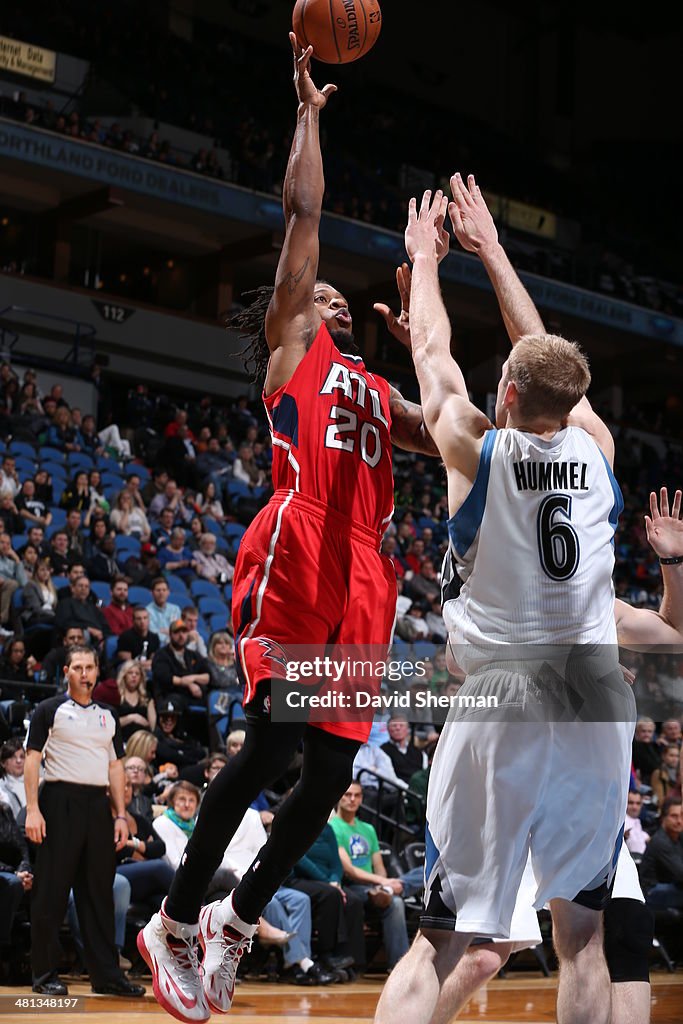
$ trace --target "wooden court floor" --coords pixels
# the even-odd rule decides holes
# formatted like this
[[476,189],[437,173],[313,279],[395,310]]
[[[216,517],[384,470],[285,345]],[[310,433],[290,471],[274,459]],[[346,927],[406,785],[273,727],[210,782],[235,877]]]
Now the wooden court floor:
[[[353,984],[307,989],[295,986],[248,982],[240,985],[229,1018],[244,1024],[273,1024],[280,1021],[289,1024],[332,1024],[336,1022],[370,1024],[384,979],[371,979]],[[0,1022],[21,1021],[33,1024],[51,1019],[54,1024],[83,1024],[84,1020],[105,1023],[116,1019],[131,1024],[168,1022],[172,1019],[160,1010],[150,993],[144,1000],[124,1000],[92,995],[88,984],[69,983],[69,999],[78,998],[77,1008],[51,1009],[31,1008],[30,1001],[33,995],[28,988],[0,988]],[[520,974],[511,979],[494,981],[466,1007],[459,1019],[466,1024],[486,1022],[490,1024],[547,1024],[554,1021],[556,978],[540,979],[537,974]],[[653,974],[652,1024],[683,1024],[683,973],[679,972],[673,975]],[[214,1014],[213,1021],[223,1019]]]

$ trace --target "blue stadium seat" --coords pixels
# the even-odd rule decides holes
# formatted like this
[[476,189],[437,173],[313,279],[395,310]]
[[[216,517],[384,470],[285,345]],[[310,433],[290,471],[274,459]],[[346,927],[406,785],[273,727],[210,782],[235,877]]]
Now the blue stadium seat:
[[101,474],[101,479],[103,487],[115,487],[119,490],[121,490],[125,482],[123,477],[119,473],[111,472],[103,472]]
[[119,465],[115,458],[102,455],[97,455],[95,459],[95,465],[101,472],[116,471],[119,469]]
[[232,554],[232,549],[227,540],[221,536],[216,537],[216,548],[217,552],[229,558]]
[[40,467],[48,472],[53,482],[53,489],[55,492],[59,489],[55,481],[60,481],[59,486],[63,489],[66,484],[68,477],[67,472],[67,468],[63,465],[53,462],[46,462],[41,463]]
[[26,534],[15,534],[11,536],[11,544],[13,551],[18,552],[27,542],[27,538]]
[[117,635],[110,635],[105,640],[105,656],[106,660],[111,661],[113,660],[115,656],[119,638]]
[[202,520],[204,527],[206,531],[211,533],[217,537],[220,537],[221,533],[221,527],[219,523],[215,520],[209,517],[207,517]]
[[66,461],[66,456],[64,452],[57,448],[48,445],[38,447],[38,457],[41,462],[50,462],[60,464],[64,464]]
[[35,460],[29,457],[22,455],[17,455],[15,458],[15,463],[18,474],[27,473],[33,476],[36,466]]
[[224,535],[228,541],[240,540],[246,531],[246,529],[243,525],[236,523],[227,523],[224,527]]
[[138,556],[140,555],[141,545],[139,538],[132,536],[128,536],[118,533],[115,537],[115,547],[117,554],[125,554],[127,558],[131,554]]
[[221,614],[227,618],[228,609],[224,601],[220,598],[205,596],[200,596],[197,603],[199,611],[205,617],[210,618],[215,615]]
[[235,479],[228,481],[227,488],[229,495],[238,498],[251,498],[252,493],[248,485]]
[[172,573],[167,573],[165,577],[170,589],[170,599],[172,603],[189,603],[190,599],[190,595],[187,586],[183,580]]
[[30,460],[34,461],[36,457],[36,451],[34,446],[26,442],[16,441],[12,441],[9,446],[8,450],[10,455],[18,456],[22,456]]
[[437,649],[436,645],[427,641],[415,641],[413,645],[415,656],[418,659],[430,659],[434,657]]
[[51,506],[49,509],[52,515],[52,521],[51,526],[55,528],[60,528],[66,525],[66,511],[60,507]]
[[23,606],[23,587],[19,587],[13,592],[11,604],[14,609],[19,611]]
[[68,464],[72,473],[82,470],[86,470],[87,471],[94,468],[93,458],[85,452],[70,452],[67,457]]
[[226,583],[223,589],[223,593],[224,597],[227,602],[232,602],[233,584],[231,583]]
[[220,599],[221,595],[220,588],[216,585],[207,580],[197,579],[190,584],[190,589],[191,595],[195,598],[204,597]]
[[63,523],[57,523],[54,519],[49,526],[45,527],[45,538],[49,540],[53,535],[56,531],[63,528],[65,524]]
[[139,476],[141,480],[141,485],[144,486],[151,478],[151,472],[146,466],[133,462],[129,462],[125,467],[123,471],[125,476],[127,476],[135,474]]
[[112,507],[113,506],[117,496],[122,491],[124,481],[120,480],[115,484],[110,484],[102,487],[102,493]]
[[60,590],[63,588],[68,586],[69,584],[68,578],[64,576],[58,576],[54,575],[52,579],[53,584],[56,590]]
[[152,602],[152,595],[151,590],[140,586],[129,586],[129,602],[134,605],[140,604],[146,606]]
[[102,581],[91,581],[91,589],[95,596],[99,599],[106,605],[110,604],[111,598],[111,593],[110,584]]
[[226,609],[221,614],[215,613],[210,616],[209,623],[211,633],[222,631],[225,631],[229,622],[229,616]]

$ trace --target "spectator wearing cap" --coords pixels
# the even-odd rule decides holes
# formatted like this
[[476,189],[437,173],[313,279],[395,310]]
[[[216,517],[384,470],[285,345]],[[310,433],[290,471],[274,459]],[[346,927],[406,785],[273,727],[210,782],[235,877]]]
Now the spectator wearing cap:
[[233,567],[225,556],[216,552],[217,540],[213,534],[207,532],[202,535],[199,541],[199,550],[195,553],[194,560],[195,570],[199,576],[221,587],[233,579]]
[[136,605],[132,610],[132,627],[120,634],[117,647],[116,658],[118,662],[137,661],[146,673],[150,672],[153,655],[159,650],[160,642],[158,635],[150,630],[150,617],[147,608],[142,605]]
[[0,636],[10,634],[13,630],[4,628],[10,621],[12,614],[12,597],[17,589],[26,585],[27,577],[19,556],[13,551],[10,536],[6,533],[0,533]]
[[174,700],[169,699],[162,701],[157,710],[158,721],[154,733],[158,740],[157,757],[160,762],[174,764],[180,769],[187,768],[199,763],[205,756],[205,751],[201,746],[187,736],[180,726],[180,713]]
[[96,607],[90,599],[91,588],[89,579],[85,576],[79,576],[71,586],[71,597],[59,602],[55,622],[58,629],[64,630],[73,625],[78,625],[83,629],[87,642],[100,646],[105,636],[109,635],[111,631],[108,623],[100,609]]
[[108,624],[112,634],[119,636],[126,631],[133,628],[133,609],[128,600],[128,583],[124,576],[116,575],[112,577],[111,588],[111,597],[110,604],[103,609],[103,614]]
[[184,707],[191,702],[205,702],[210,677],[206,660],[194,651],[187,650],[188,632],[187,624],[179,618],[170,625],[168,646],[162,648],[155,656],[152,663],[152,674],[153,690],[157,706],[162,702],[171,698],[177,707]]
[[147,605],[150,629],[157,634],[162,645],[168,643],[170,626],[172,622],[181,618],[179,605],[169,602],[170,589],[164,577],[160,576],[153,581],[152,588],[152,602]]

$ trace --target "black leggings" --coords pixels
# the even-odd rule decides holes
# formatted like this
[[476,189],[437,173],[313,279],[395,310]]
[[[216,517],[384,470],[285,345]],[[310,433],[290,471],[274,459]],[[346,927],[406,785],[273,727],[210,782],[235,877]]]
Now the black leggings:
[[285,772],[302,738],[304,753],[301,779],[282,806],[273,822],[271,835],[233,893],[233,904],[238,916],[247,922],[254,923],[294,865],[306,852],[321,832],[331,811],[352,780],[352,765],[361,742],[336,736],[303,723],[273,724],[268,720],[247,720],[244,747],[220,772],[207,788],[194,832],[188,843],[170,891],[165,910],[172,919],[186,923],[196,923],[208,885],[249,806],[263,788]]

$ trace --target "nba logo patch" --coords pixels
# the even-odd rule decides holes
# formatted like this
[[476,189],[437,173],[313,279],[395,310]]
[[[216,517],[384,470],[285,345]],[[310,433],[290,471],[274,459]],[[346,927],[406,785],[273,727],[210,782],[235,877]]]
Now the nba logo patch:
[[107,717],[104,713],[99,716],[99,724],[101,728],[105,728],[107,725]]
[[271,700],[270,695],[266,695],[264,699],[263,704],[263,710],[265,714],[270,715],[271,707]]

